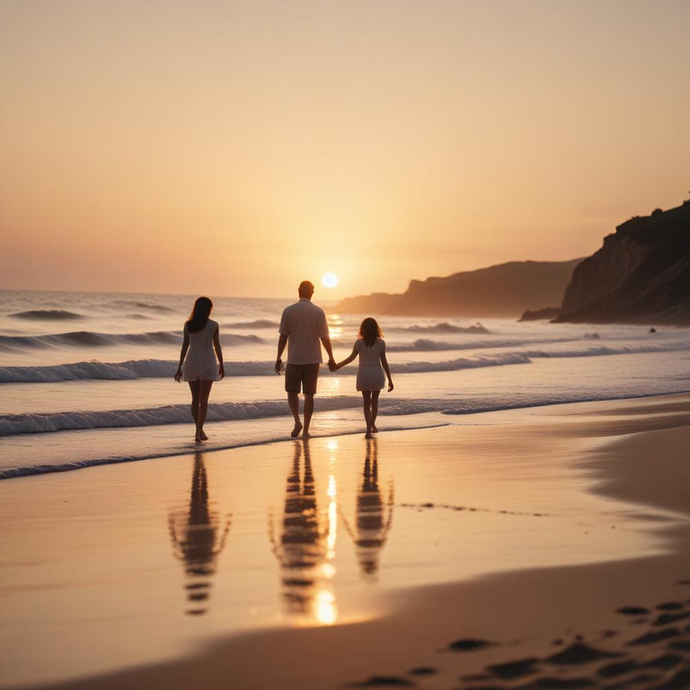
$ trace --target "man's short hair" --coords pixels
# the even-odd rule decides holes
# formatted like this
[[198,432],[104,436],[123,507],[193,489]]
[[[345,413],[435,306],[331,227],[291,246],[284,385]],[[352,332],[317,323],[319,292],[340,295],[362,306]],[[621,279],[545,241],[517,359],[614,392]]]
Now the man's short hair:
[[315,288],[313,283],[305,280],[300,283],[298,290],[300,297],[310,297],[313,295]]

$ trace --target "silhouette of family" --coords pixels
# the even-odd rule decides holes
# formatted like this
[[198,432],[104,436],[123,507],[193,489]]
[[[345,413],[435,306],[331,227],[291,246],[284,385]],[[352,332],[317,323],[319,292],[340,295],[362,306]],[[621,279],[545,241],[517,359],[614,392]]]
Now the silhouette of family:
[[[379,396],[387,381],[389,393],[394,387],[386,354],[385,340],[377,322],[373,317],[364,318],[350,355],[339,363],[335,361],[325,312],[312,302],[315,288],[311,281],[303,281],[298,288],[299,300],[284,309],[280,323],[275,372],[283,375],[283,352],[288,348],[287,364],[284,371],[288,405],[295,421],[290,437],[309,438],[320,367],[323,362],[322,345],[328,355],[328,369],[333,372],[345,367],[359,357],[356,390],[362,393],[364,419],[366,424],[366,437],[371,438],[378,430],[376,424]],[[208,438],[204,430],[210,392],[214,381],[220,381],[225,375],[218,323],[210,318],[213,302],[207,297],[198,297],[192,311],[184,326],[181,354],[175,380],[189,382],[192,399],[191,410],[196,429],[195,441],[200,444]],[[303,422],[300,416],[299,393],[303,394]]]

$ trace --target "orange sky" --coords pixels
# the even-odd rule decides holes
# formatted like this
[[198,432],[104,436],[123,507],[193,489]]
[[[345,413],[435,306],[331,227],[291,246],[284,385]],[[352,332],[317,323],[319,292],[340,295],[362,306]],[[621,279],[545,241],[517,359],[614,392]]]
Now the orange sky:
[[604,235],[630,216],[680,204],[690,190],[690,3],[683,0],[419,1],[314,2],[281,0],[274,2],[3,0],[0,4],[0,148],[3,156],[0,177],[0,286],[15,288],[142,291],[264,296],[292,295],[297,281],[334,271],[341,283],[328,297],[406,288],[407,280],[475,268],[512,259],[569,259],[595,251]]

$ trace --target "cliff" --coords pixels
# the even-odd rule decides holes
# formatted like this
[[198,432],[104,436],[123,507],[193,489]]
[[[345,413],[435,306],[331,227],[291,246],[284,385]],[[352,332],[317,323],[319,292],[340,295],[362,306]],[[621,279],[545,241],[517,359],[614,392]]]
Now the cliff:
[[535,311],[528,310],[523,313],[519,321],[523,322],[545,320],[552,320],[560,315],[560,308],[546,308]]
[[533,261],[511,262],[473,271],[457,273],[443,278],[433,277],[423,281],[412,280],[405,294],[393,294],[379,293],[345,299],[334,307],[333,311],[344,313],[428,316],[485,317],[518,317],[527,309],[534,310],[542,308],[544,304],[560,304],[566,287],[580,259],[562,262],[539,262]]
[[690,325],[690,201],[681,206],[664,212],[658,209],[646,217],[636,217],[617,227],[615,233],[607,236],[601,249],[578,265],[565,292],[560,313],[554,322],[629,323]]
[[389,312],[385,311],[397,300],[400,298],[401,294],[377,293],[347,298],[342,300],[330,310],[342,313],[369,314],[384,314]]

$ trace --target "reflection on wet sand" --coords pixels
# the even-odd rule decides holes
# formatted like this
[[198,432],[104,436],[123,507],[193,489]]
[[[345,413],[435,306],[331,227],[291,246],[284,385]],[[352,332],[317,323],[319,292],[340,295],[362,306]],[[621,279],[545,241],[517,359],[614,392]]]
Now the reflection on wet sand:
[[322,624],[331,624],[336,621],[337,613],[335,598],[329,586],[329,580],[335,573],[335,568],[328,562],[334,555],[337,513],[337,498],[335,478],[330,475],[328,489],[329,505],[326,518],[318,509],[315,483],[308,442],[295,442],[292,466],[288,474],[280,537],[276,537],[273,515],[269,515],[269,535],[274,553],[281,567],[282,596],[288,612]]
[[231,513],[222,520],[227,524],[222,527],[218,511],[212,510],[209,500],[208,482],[203,453],[195,453],[189,507],[171,509],[169,515],[169,527],[174,555],[183,563],[186,575],[185,588],[190,608],[186,610],[189,615],[201,615],[207,612],[212,578],[215,572],[217,557],[224,548],[231,524]]
[[384,502],[379,483],[378,453],[377,438],[367,439],[365,459],[362,475],[362,485],[357,494],[356,507],[356,529],[352,529],[347,519],[343,516],[344,523],[355,544],[357,558],[362,576],[366,579],[373,579],[378,571],[381,552],[386,542],[392,523],[394,500],[394,488],[392,478],[388,487],[388,495]]

